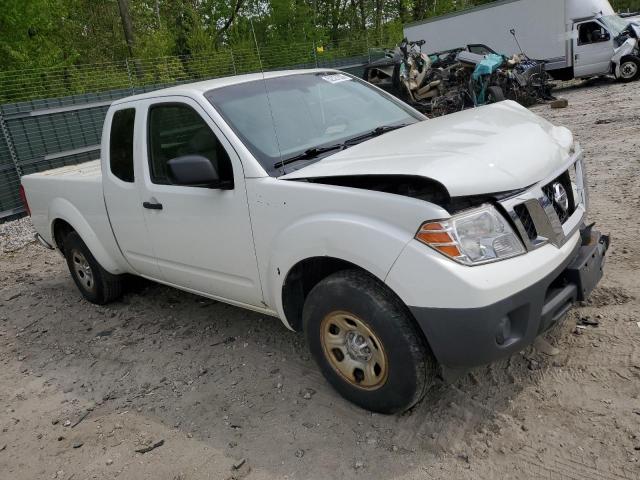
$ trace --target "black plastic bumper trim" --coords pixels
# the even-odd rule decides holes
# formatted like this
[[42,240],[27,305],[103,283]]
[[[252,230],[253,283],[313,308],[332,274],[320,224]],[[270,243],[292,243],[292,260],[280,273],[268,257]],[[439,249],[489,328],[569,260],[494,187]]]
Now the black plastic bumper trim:
[[602,268],[610,239],[595,231],[589,235],[590,239],[587,244],[579,244],[563,263],[542,279],[519,292],[494,304],[478,308],[447,308],[409,307],[419,325],[423,331],[436,358],[443,367],[453,369],[464,369],[486,364],[511,355],[532,344],[536,337],[561,321],[574,303],[585,298],[602,278]]

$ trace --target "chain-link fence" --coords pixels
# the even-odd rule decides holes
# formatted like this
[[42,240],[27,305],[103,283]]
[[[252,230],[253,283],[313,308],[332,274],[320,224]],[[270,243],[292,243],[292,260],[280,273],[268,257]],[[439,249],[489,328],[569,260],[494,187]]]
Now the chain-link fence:
[[18,192],[20,176],[60,166],[74,164],[97,158],[105,113],[113,100],[134,94],[192,81],[260,71],[295,68],[336,68],[360,75],[365,64],[384,55],[383,49],[372,47],[366,39],[325,44],[310,42],[263,47],[227,48],[208,55],[127,60],[102,64],[80,65],[43,69],[0,72],[0,219],[23,211]]

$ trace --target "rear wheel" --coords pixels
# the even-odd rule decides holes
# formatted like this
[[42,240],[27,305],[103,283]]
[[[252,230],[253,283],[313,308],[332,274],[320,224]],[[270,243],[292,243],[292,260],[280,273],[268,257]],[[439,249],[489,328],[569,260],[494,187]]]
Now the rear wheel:
[[64,240],[64,249],[67,262],[73,280],[85,299],[96,304],[105,304],[117,299],[122,295],[123,287],[123,282],[121,277],[112,274],[103,269],[93,256],[86,245],[77,233],[74,231],[68,234]]
[[316,285],[309,294],[305,303],[303,317],[305,331],[311,352],[325,377],[342,396],[365,409],[388,414],[404,411],[419,401],[435,379],[435,362],[408,310],[397,297],[375,278],[359,270],[345,270],[331,275]]
[[620,64],[618,80],[624,83],[627,83],[636,80],[640,77],[640,58],[636,57],[624,57]]

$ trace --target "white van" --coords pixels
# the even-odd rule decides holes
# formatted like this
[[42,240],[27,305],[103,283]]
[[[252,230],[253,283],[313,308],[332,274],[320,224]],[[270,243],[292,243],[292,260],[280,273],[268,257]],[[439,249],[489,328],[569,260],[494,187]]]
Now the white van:
[[405,36],[412,41],[425,40],[429,52],[443,51],[471,44],[485,44],[501,54],[510,55],[524,51],[529,57],[547,61],[547,70],[556,79],[564,80],[612,74],[622,81],[631,81],[640,77],[640,58],[638,40],[640,36],[640,26],[618,16],[607,0],[502,0],[485,5],[406,25]]

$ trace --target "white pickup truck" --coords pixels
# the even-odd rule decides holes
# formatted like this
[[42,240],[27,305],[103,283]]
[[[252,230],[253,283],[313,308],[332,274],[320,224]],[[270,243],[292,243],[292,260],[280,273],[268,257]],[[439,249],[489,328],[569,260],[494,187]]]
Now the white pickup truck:
[[22,177],[22,186],[40,242],[63,253],[75,282],[87,301],[103,304],[121,296],[123,274],[137,275],[180,289],[280,318],[287,328],[305,332],[312,353],[329,382],[346,398],[367,409],[388,413],[401,411],[415,404],[435,380],[521,351],[562,318],[574,302],[585,299],[600,279],[609,238],[585,226],[587,194],[582,152],[568,129],[555,126],[510,101],[430,120],[382,91],[354,77],[336,71],[304,70],[232,77],[179,86],[119,100],[111,105],[104,125],[101,160]]

